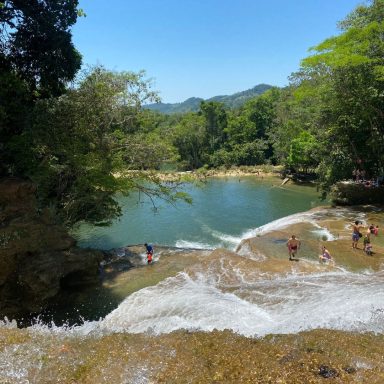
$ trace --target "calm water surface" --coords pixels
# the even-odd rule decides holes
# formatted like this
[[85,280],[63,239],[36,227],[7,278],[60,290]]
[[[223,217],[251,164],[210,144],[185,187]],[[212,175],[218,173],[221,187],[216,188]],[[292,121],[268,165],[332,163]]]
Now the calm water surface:
[[74,234],[82,247],[94,247],[102,249],[108,249],[147,242],[157,244],[187,248],[206,248],[211,249],[219,247],[233,248],[253,229],[272,221],[297,212],[305,211],[315,206],[325,204],[319,200],[319,195],[315,187],[307,186],[290,185],[281,187],[281,180],[277,178],[264,178],[248,177],[236,178],[232,177],[211,179],[201,187],[189,185],[185,189],[193,199],[193,204],[178,203],[176,207],[161,201],[156,202],[158,209],[154,210],[152,205],[148,198],[134,194],[128,197],[120,197],[119,200],[123,208],[123,216],[109,227],[95,227],[88,225],[78,227]]

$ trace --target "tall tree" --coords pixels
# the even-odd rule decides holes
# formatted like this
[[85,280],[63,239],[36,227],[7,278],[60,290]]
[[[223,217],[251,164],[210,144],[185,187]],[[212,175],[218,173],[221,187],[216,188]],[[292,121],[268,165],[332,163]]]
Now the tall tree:
[[204,117],[206,122],[206,133],[207,149],[209,153],[213,153],[216,150],[220,148],[223,143],[225,139],[225,131],[227,124],[227,116],[224,104],[217,102],[213,101],[207,102],[202,100],[200,107],[201,113]]
[[205,121],[203,116],[192,113],[186,113],[181,119],[179,123],[174,126],[173,143],[178,150],[182,168],[187,170],[196,169],[203,165],[204,157],[204,148],[206,135],[205,126]]
[[73,79],[81,64],[81,56],[72,43],[72,37],[70,28],[76,21],[79,14],[78,5],[78,0],[32,0],[28,1],[18,0],[6,0],[0,4],[0,64],[3,70],[14,70],[29,86],[31,91],[35,91],[44,96],[57,95],[64,91],[66,82]]
[[[17,165],[38,185],[40,200],[43,206],[51,206],[64,224],[71,226],[80,221],[86,221],[97,224],[107,224],[121,214],[120,206],[115,199],[117,192],[127,194],[134,190],[139,190],[151,196],[160,196],[169,201],[174,201],[179,198],[185,199],[185,195],[177,192],[174,185],[163,185],[155,173],[142,172],[143,168],[154,168],[147,153],[157,148],[162,148],[156,153],[165,152],[164,146],[154,142],[148,143],[148,138],[138,137],[136,132],[131,132],[131,121],[138,121],[141,103],[145,101],[157,101],[157,94],[151,90],[149,81],[144,78],[144,73],[123,72],[119,73],[108,71],[101,67],[96,67],[59,98],[42,99],[36,103],[31,128],[12,141],[12,147],[19,152]],[[143,155],[145,162],[143,166]]]
[[322,163],[320,167],[322,179],[327,186],[343,177],[350,177],[353,167],[363,167],[369,176],[374,176],[383,172],[384,164],[384,100],[383,96],[384,92],[384,0],[374,0],[365,6],[360,6],[340,24],[342,31],[340,35],[330,38],[313,48],[314,54],[303,61],[299,77],[300,89],[310,95],[316,93],[320,95],[316,98],[320,108],[320,113],[317,120],[321,131],[319,138],[323,144]]
[[7,0],[0,2],[0,175],[14,174],[16,168],[20,172],[20,168],[14,166],[18,151],[10,151],[9,142],[13,136],[20,134],[30,126],[30,117],[34,102],[38,99],[43,97],[56,96],[64,92],[66,83],[73,79],[81,64],[81,57],[73,45],[70,28],[75,22],[81,10],[77,10],[78,0]]

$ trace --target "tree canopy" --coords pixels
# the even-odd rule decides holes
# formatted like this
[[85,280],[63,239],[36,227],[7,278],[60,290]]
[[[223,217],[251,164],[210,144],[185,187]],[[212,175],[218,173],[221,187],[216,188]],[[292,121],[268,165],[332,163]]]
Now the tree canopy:
[[0,176],[12,175],[30,178],[38,187],[39,200],[42,206],[50,206],[61,220],[69,226],[83,220],[98,224],[107,224],[121,213],[115,198],[116,194],[139,190],[151,196],[161,196],[171,202],[188,197],[172,185],[164,183],[154,171],[167,164],[173,164],[180,170],[190,170],[202,167],[257,165],[265,163],[282,164],[296,171],[310,171],[317,174],[325,191],[338,180],[351,177],[353,169],[364,170],[369,178],[384,175],[384,0],[375,0],[357,8],[340,23],[340,33],[315,46],[285,88],[270,88],[239,107],[231,108],[219,100],[201,101],[198,112],[163,115],[155,111],[144,109],[143,105],[160,100],[145,72],[114,72],[98,66],[79,73],[82,58],[72,43],[71,28],[82,11],[78,9],[78,1],[62,1],[34,0],[28,2],[9,0],[0,3]]
[[0,63],[2,71],[13,71],[27,83],[30,91],[34,91],[40,96],[54,96],[63,93],[67,82],[73,79],[81,65],[81,56],[72,43],[72,38],[70,27],[75,24],[79,13],[77,0],[58,0],[54,1],[40,0],[25,1],[19,0],[6,0],[0,4]]

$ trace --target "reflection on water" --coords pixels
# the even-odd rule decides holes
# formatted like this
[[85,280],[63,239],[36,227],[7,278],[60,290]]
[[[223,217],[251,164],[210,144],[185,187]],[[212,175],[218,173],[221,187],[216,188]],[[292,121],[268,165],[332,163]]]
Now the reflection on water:
[[283,188],[279,187],[282,181],[278,178],[270,178],[258,179],[254,177],[243,177],[240,184],[238,178],[212,179],[201,187],[187,186],[186,190],[194,200],[192,205],[180,203],[175,207],[160,201],[155,202],[160,206],[157,212],[153,214],[151,201],[142,198],[138,203],[139,196],[134,195],[118,199],[123,207],[123,217],[110,227],[95,227],[83,225],[76,230],[75,235],[79,240],[79,246],[107,249],[148,242],[156,244],[189,248],[214,249],[220,247],[234,249],[243,237],[249,237],[250,231],[277,219],[298,212],[305,211],[321,204],[315,187],[291,185]]

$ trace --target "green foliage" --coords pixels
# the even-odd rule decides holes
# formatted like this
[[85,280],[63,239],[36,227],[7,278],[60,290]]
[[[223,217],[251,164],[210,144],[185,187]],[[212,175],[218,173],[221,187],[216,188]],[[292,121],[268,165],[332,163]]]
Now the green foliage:
[[235,144],[230,150],[223,148],[215,152],[211,155],[210,162],[212,166],[217,167],[224,166],[229,169],[233,165],[239,166],[242,165],[257,165],[265,163],[265,152],[267,148],[267,143],[263,140],[256,140],[248,143],[239,144]]
[[227,125],[227,114],[224,105],[220,103],[216,102],[206,102],[202,101],[200,107],[202,116],[204,116],[205,120],[206,148],[208,153],[212,153],[216,150],[220,148],[223,143],[225,139],[225,129]]
[[304,60],[302,68],[296,77],[301,97],[316,100],[319,113],[314,117],[322,135],[317,137],[324,148],[320,156],[321,162],[319,170],[323,185],[328,186],[338,180],[351,177],[352,168],[364,169],[368,177],[375,176],[383,173],[384,163],[383,149],[384,145],[384,117],[382,112],[384,108],[384,39],[384,16],[382,0],[375,0],[368,6],[360,6],[340,24],[343,30],[343,34],[326,40],[312,50],[316,53]]
[[65,90],[65,84],[73,79],[81,64],[81,56],[74,47],[71,38],[70,27],[75,23],[78,16],[77,8],[78,4],[77,0],[44,1],[40,0],[26,2],[11,0],[6,0],[0,10],[0,69],[9,71],[11,67],[28,84],[30,91],[42,96],[59,95]]
[[264,86],[256,97],[253,89],[236,95],[216,97],[206,101],[195,98],[188,100],[197,111],[185,113],[185,105],[179,105],[183,114],[165,115],[142,108],[160,100],[143,72],[111,72],[102,67],[93,68],[80,75],[72,87],[66,86],[80,68],[81,57],[72,44],[70,28],[79,16],[86,16],[76,0],[20,2],[9,0],[0,4],[0,175],[20,175],[36,181],[41,204],[52,208],[68,226],[83,220],[98,224],[107,224],[122,213],[114,198],[117,193],[127,194],[136,189],[152,197],[161,197],[172,203],[180,199],[188,201],[189,197],[177,189],[178,184],[165,184],[153,170],[161,169],[163,163],[177,163],[179,169],[188,170],[202,168],[258,165],[264,163],[279,163],[304,171],[316,169],[325,189],[340,179],[349,178],[354,168],[365,169],[367,176],[383,175],[384,169],[384,0],[374,0],[365,6],[360,6],[339,24],[343,33],[326,40],[312,49],[312,55],[302,61],[301,68],[291,76],[291,86],[281,89]]
[[[77,0],[49,2],[40,0],[32,1],[18,1],[8,0],[1,3],[0,14],[0,175],[23,175],[23,171],[19,166],[23,161],[19,156],[23,149],[15,148],[15,143],[19,141],[24,144],[25,137],[15,137],[19,135],[23,136],[30,126],[30,120],[34,103],[39,98],[59,95],[64,92],[66,83],[73,79],[81,64],[81,57],[74,47],[71,38],[70,28],[77,20]],[[26,158],[30,158],[30,154],[26,154]]]
[[205,131],[205,121],[203,116],[200,116],[190,113],[183,116],[180,121],[175,126],[173,137],[173,143],[177,149],[183,170],[188,170],[200,168],[203,164],[204,158],[204,146],[206,134]]
[[[156,99],[157,95],[150,89],[150,82],[144,78],[144,73],[110,72],[98,66],[81,77],[76,85],[61,97],[42,100],[36,103],[31,128],[12,142],[12,148],[21,152],[17,157],[20,161],[15,165],[37,183],[42,205],[53,205],[62,221],[70,226],[81,220],[104,225],[122,213],[114,198],[117,192],[127,194],[134,188],[150,195],[161,196],[172,202],[180,198],[186,199],[182,194],[175,194],[174,186],[164,186],[158,179],[139,170],[157,168],[166,155],[167,148],[154,136],[142,134],[138,126],[132,130],[132,121],[139,122],[142,118],[140,107],[143,101]],[[133,174],[126,171],[134,168]]]
[[291,145],[289,155],[287,159],[287,163],[290,167],[302,169],[306,171],[310,168],[316,166],[316,160],[314,154],[317,148],[317,143],[314,137],[307,131],[302,131],[299,136],[291,140]]

